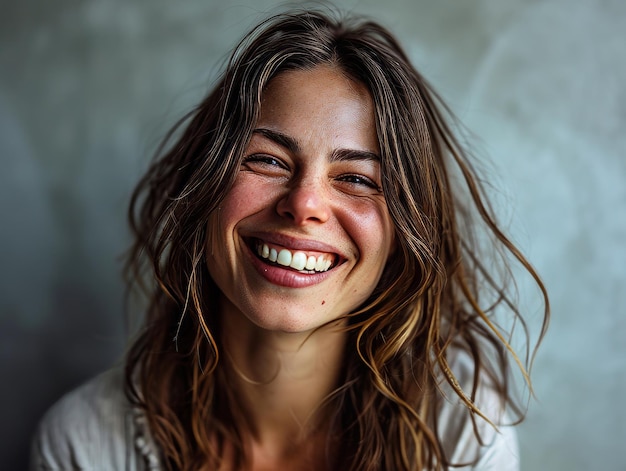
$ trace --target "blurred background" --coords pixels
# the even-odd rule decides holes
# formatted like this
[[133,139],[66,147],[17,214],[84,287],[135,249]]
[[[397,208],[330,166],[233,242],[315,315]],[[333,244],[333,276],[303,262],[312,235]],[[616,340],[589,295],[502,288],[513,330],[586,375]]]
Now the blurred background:
[[[17,2],[0,0],[0,264],[1,468],[25,469],[30,436],[43,412],[65,392],[119,360],[124,350],[125,321],[120,258],[128,243],[126,208],[130,192],[166,129],[206,93],[230,49],[246,30],[281,4],[267,0],[213,1],[30,0]],[[523,470],[590,470],[617,471],[626,469],[626,124],[626,3],[621,0],[348,0],[335,2],[338,7],[373,16],[397,34],[417,67],[434,84],[476,138],[478,155],[488,155],[495,165],[494,177],[503,197],[501,207],[512,235],[544,277],[553,302],[553,320],[534,367],[536,397],[520,433]]]

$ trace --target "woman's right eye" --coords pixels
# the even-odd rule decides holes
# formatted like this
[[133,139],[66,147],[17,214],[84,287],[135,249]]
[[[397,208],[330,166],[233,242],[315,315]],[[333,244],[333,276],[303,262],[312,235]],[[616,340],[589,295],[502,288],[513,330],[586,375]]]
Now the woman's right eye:
[[282,178],[288,175],[289,167],[286,162],[274,156],[266,154],[252,154],[245,157],[240,168],[244,171],[247,171],[253,173],[270,177],[278,177]]
[[244,158],[243,164],[249,166],[266,166],[271,167],[275,166],[284,169],[288,168],[282,161],[276,158],[269,155],[263,154],[254,154]]

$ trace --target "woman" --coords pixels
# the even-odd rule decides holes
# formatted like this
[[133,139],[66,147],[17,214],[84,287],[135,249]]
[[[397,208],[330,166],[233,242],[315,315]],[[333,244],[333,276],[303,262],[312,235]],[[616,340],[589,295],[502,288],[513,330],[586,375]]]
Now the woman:
[[144,326],[127,355],[125,378],[114,369],[63,399],[44,419],[33,448],[33,467],[114,469],[223,470],[402,470],[445,469],[454,465],[470,469],[517,469],[516,439],[511,425],[522,419],[508,382],[510,361],[515,360],[527,380],[527,373],[495,320],[523,320],[503,283],[491,269],[494,260],[479,252],[473,235],[478,228],[491,238],[507,274],[507,252],[533,276],[544,295],[548,315],[546,291],[532,268],[496,225],[471,164],[446,124],[446,109],[387,31],[375,23],[354,19],[335,20],[320,12],[291,12],[271,18],[252,31],[236,49],[219,83],[203,102],[169,135],[164,150],[137,187],[131,205],[131,225],[136,237],[127,264],[131,286],[142,286],[149,302]]

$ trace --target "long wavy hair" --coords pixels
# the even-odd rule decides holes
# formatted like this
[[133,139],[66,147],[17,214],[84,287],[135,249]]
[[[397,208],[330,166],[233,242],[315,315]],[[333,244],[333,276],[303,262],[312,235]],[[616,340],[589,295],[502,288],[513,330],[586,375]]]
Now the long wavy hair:
[[[474,420],[488,420],[474,402],[483,381],[496,390],[504,405],[518,405],[511,387],[509,365],[516,362],[526,381],[535,349],[528,347],[523,355],[516,354],[499,316],[526,329],[511,283],[511,262],[523,268],[537,284],[546,307],[538,338],[543,337],[549,313],[546,290],[530,264],[499,228],[471,160],[451,130],[455,119],[423,77],[417,72],[394,37],[377,23],[361,18],[343,17],[315,11],[293,11],[266,19],[239,43],[213,91],[167,135],[153,163],[134,192],[129,213],[135,240],[127,259],[126,272],[131,289],[139,286],[148,300],[144,323],[129,351],[126,366],[126,393],[133,403],[145,410],[150,430],[168,470],[218,469],[225,449],[234,450],[235,466],[244,469],[250,460],[236,400],[225,379],[219,326],[218,291],[204,263],[208,223],[235,179],[258,115],[263,91],[272,79],[284,71],[330,65],[367,87],[373,100],[380,153],[383,191],[395,227],[397,247],[376,289],[361,307],[347,316],[347,345],[341,383],[323,404],[331,420],[329,439],[341,444],[342,453],[332,465],[349,471],[446,469],[449,464],[435,418],[445,382],[461,398]],[[447,362],[453,349],[466,351],[474,365],[472,387],[463,389]],[[483,240],[488,240],[489,254],[482,253]],[[515,408],[517,420],[523,418],[523,408]]]

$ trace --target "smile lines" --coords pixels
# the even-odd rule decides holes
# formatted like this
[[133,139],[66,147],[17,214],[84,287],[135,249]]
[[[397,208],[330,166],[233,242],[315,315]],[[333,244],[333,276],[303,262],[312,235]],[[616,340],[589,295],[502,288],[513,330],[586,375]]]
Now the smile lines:
[[292,252],[287,249],[282,249],[278,250],[260,241],[256,242],[256,249],[257,253],[262,259],[279,264],[279,265],[292,268],[299,271],[305,270],[309,272],[324,272],[328,270],[333,263],[334,255],[328,254],[323,254],[319,256],[309,255],[301,251],[296,251]]

